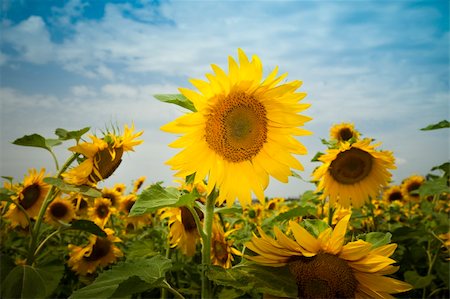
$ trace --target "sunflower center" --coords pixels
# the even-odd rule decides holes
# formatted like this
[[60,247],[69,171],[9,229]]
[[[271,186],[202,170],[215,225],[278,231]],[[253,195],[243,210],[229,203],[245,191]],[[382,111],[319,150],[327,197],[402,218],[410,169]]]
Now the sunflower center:
[[88,261],[96,261],[102,258],[108,254],[110,250],[111,246],[111,241],[105,238],[97,238],[95,243],[92,248],[92,250],[89,256],[84,256],[83,258]]
[[399,191],[395,191],[390,194],[388,198],[390,202],[397,200],[401,200],[402,198],[403,197],[401,192]]
[[181,207],[181,217],[182,223],[186,231],[192,231],[197,229],[196,226],[194,218],[192,214],[189,210],[189,209],[185,207]]
[[357,287],[357,281],[350,267],[345,261],[333,255],[326,253],[320,253],[312,258],[300,257],[289,264],[289,269],[296,279],[298,288],[298,298],[354,298]]
[[60,219],[64,218],[64,216],[66,216],[68,212],[69,211],[67,206],[64,203],[60,202],[55,202],[57,203],[53,203],[50,207],[50,214],[51,214],[53,218]]
[[26,187],[22,192],[23,197],[20,201],[20,205],[26,210],[33,206],[39,198],[41,194],[41,189],[39,185],[37,184],[33,184],[31,185]]
[[365,178],[371,172],[373,159],[371,155],[367,152],[357,148],[349,148],[351,149],[342,152],[338,154],[335,160],[331,162],[330,169],[330,173],[333,178],[338,182],[344,184],[353,184],[359,182]]
[[346,141],[350,140],[353,136],[353,133],[351,129],[347,128],[344,128],[339,131],[339,135],[341,140]]
[[[416,190],[420,188],[421,184],[422,183],[417,182],[414,182],[410,183],[407,187],[407,189],[408,193],[412,193],[411,192]],[[415,196],[418,194],[410,194]]]
[[206,132],[205,137],[209,147],[225,159],[231,162],[242,162],[250,159],[259,153],[267,139],[267,124],[266,109],[254,96],[241,92],[235,92],[220,100],[211,112],[206,122]]
[[[121,158],[123,154],[123,148],[122,147],[111,149],[113,148],[109,147],[100,151],[95,155],[94,160],[94,166],[98,171],[98,173],[92,172],[90,176],[91,181],[94,183],[101,181],[111,176],[121,163]],[[110,151],[115,151],[115,155],[114,159],[113,159]]]
[[109,212],[109,207],[107,205],[103,204],[102,204],[98,206],[97,206],[96,210],[96,214],[99,218],[103,219],[107,217]]

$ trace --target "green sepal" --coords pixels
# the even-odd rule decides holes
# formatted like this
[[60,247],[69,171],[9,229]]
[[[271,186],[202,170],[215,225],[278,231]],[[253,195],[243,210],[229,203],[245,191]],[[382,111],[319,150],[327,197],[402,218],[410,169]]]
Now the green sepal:
[[160,101],[174,104],[189,110],[193,112],[197,111],[193,103],[187,98],[184,95],[180,94],[157,94],[153,96]]
[[102,193],[96,189],[86,185],[72,185],[65,182],[62,179],[53,177],[47,177],[42,180],[46,183],[52,185],[56,187],[62,191],[68,193],[73,192],[81,194],[90,197],[97,198],[102,197]]

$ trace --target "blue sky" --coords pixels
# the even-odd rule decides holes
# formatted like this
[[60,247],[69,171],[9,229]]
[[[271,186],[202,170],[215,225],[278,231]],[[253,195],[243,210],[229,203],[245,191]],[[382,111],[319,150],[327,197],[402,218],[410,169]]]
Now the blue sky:
[[[449,160],[449,130],[425,131],[418,129],[449,117],[449,3],[445,1],[124,1],[43,0],[23,1],[1,0],[0,84],[1,115],[0,174],[21,179],[29,167],[46,167],[49,172],[54,172],[51,157],[43,150],[14,146],[10,142],[26,134],[37,133],[50,138],[57,127],[74,130],[89,126],[97,133],[113,122],[122,126],[133,121],[138,130],[144,130],[143,143],[134,152],[124,156],[122,164],[106,185],[118,182],[130,183],[140,176],[146,176],[148,183],[162,180],[168,185],[172,184],[173,172],[163,163],[177,152],[166,146],[177,137],[160,131],[159,127],[183,113],[183,109],[158,102],[151,95],[159,93],[177,93],[177,87],[191,87],[188,78],[204,78],[212,62],[225,68],[228,55],[236,57],[238,48],[242,48],[249,55],[257,54],[261,59],[266,73],[278,65],[281,73],[288,72],[288,80],[303,80],[302,90],[308,94],[305,101],[313,106],[304,113],[314,119],[306,126],[314,135],[300,138],[309,150],[308,155],[298,157],[305,167],[302,176],[307,180],[317,163],[309,162],[316,152],[325,150],[319,139],[328,137],[330,125],[342,122],[352,122],[364,135],[382,142],[382,148],[393,151],[397,159],[397,170],[392,172],[395,183],[412,174],[427,174],[432,167]],[[296,196],[314,186],[294,178],[286,185],[272,179],[266,194],[270,196]],[[65,146],[56,149],[62,161],[69,155]]]

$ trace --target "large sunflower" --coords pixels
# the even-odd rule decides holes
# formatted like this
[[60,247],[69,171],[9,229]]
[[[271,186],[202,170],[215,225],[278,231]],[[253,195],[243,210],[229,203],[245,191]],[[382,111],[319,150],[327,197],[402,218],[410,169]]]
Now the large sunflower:
[[104,229],[107,234],[106,238],[99,237],[92,235],[89,243],[86,247],[82,247],[71,244],[67,245],[70,250],[68,264],[72,270],[81,275],[91,274],[95,272],[98,267],[104,267],[116,261],[118,257],[124,256],[122,252],[114,243],[122,241],[119,238],[114,236],[114,231],[108,228]]
[[141,136],[143,132],[134,133],[134,125],[130,128],[125,124],[124,134],[121,136],[108,132],[103,138],[99,138],[93,135],[88,136],[92,142],[84,142],[68,149],[74,152],[83,155],[85,159],[82,163],[66,172],[62,174],[66,182],[77,185],[89,184],[94,185],[98,182],[110,177],[120,164],[123,153],[127,151],[133,151],[133,147],[143,142],[142,140],[134,140],[138,137]]
[[200,92],[180,87],[179,91],[194,104],[196,112],[189,113],[162,127],[164,131],[183,135],[169,146],[184,149],[167,162],[177,172],[176,176],[183,178],[194,173],[196,183],[208,177],[207,190],[209,194],[216,186],[220,191],[218,199],[219,205],[225,201],[231,206],[237,197],[243,206],[252,202],[252,191],[262,203],[264,199],[264,191],[269,182],[270,175],[282,182],[287,182],[293,168],[303,171],[303,167],[292,154],[306,154],[306,148],[293,136],[308,135],[308,131],[298,128],[311,119],[298,113],[309,107],[309,104],[299,103],[307,94],[295,91],[303,84],[300,80],[279,84],[287,75],[277,76],[278,67],[264,80],[261,61],[255,54],[250,62],[244,52],[238,49],[239,66],[233,58],[229,56],[229,73],[227,74],[216,65],[211,65],[214,73],[206,75],[208,81],[193,79],[189,80]]
[[357,141],[360,135],[360,133],[356,130],[355,129],[353,124],[351,123],[340,123],[342,124],[337,124],[332,126],[330,130],[330,136],[332,140],[335,140],[339,142],[346,142],[352,140]]
[[370,197],[374,198],[378,195],[381,188],[387,185],[391,177],[391,173],[387,169],[395,169],[393,152],[376,150],[377,145],[370,145],[370,139],[365,139],[351,144],[348,142],[342,143],[338,149],[328,149],[326,153],[318,158],[324,163],[314,171],[312,175],[314,181],[319,181],[316,192],[324,191],[321,196],[324,199],[329,197],[331,204],[338,203],[344,207],[348,207],[352,205],[357,208],[362,206]]
[[42,181],[46,177],[45,173],[45,169],[41,169],[39,174],[36,169],[30,169],[28,175],[25,176],[22,184],[14,185],[14,187],[16,194],[10,198],[16,203],[10,205],[5,217],[11,220],[12,228],[20,225],[23,229],[28,226],[28,224],[26,216],[17,205],[20,205],[27,213],[29,218],[35,218],[38,214],[45,198],[51,186]]
[[245,257],[263,265],[278,267],[288,265],[290,271],[296,280],[298,288],[298,297],[303,298],[392,298],[389,294],[404,292],[412,288],[409,284],[389,277],[383,276],[395,273],[399,267],[393,266],[396,261],[390,258],[396,248],[397,244],[390,244],[374,248],[372,244],[361,240],[350,242],[344,245],[344,239],[350,214],[339,221],[334,230],[330,228],[326,229],[316,238],[296,222],[291,221],[289,225],[294,237],[295,241],[284,234],[275,226],[274,231],[276,239],[272,239],[259,228],[260,238],[254,236],[251,241],[246,244],[248,248],[258,255]]
[[62,198],[58,197],[52,201],[46,210],[45,219],[46,222],[55,226],[61,225],[60,221],[61,222],[68,223],[72,221],[75,217],[75,208],[71,200],[67,198]]

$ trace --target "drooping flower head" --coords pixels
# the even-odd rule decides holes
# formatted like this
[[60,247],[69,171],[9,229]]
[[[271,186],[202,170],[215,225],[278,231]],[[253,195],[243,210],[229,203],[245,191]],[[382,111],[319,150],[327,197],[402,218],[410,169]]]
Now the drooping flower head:
[[389,182],[392,174],[387,169],[395,169],[394,158],[392,152],[375,150],[378,145],[370,145],[370,139],[365,139],[351,144],[347,142],[341,144],[339,148],[335,149],[328,149],[326,153],[318,158],[323,164],[317,168],[312,175],[313,179],[319,182],[317,188],[317,192],[323,191],[321,197],[324,199],[329,198],[332,204],[338,203],[345,208],[351,205],[356,208],[361,207],[370,197],[375,198],[379,193],[382,187],[386,186]]
[[34,218],[38,216],[39,211],[50,188],[50,186],[42,180],[46,177],[45,169],[41,169],[39,174],[36,169],[30,169],[28,175],[25,175],[23,182],[18,185],[14,185],[13,190],[14,188],[17,193],[10,198],[17,204],[11,204],[5,216],[7,218],[11,220],[11,226],[15,227],[20,225],[23,228],[27,227],[28,223],[24,214],[16,205],[20,205],[26,212],[30,218]]
[[45,221],[50,224],[56,226],[60,226],[61,222],[68,223],[72,221],[75,217],[75,208],[71,200],[67,198],[62,198],[58,197],[52,201],[49,205],[46,212],[45,217]]
[[212,231],[211,254],[211,261],[213,265],[217,265],[222,267],[226,269],[231,268],[234,259],[232,254],[241,254],[232,246],[234,242],[227,237],[235,230],[230,230],[225,233],[218,217],[213,221]]
[[354,124],[350,123],[340,123],[342,124],[333,125],[330,130],[330,136],[332,140],[336,140],[338,143],[351,141],[352,140],[357,141],[360,135],[360,133],[354,128]]
[[404,292],[410,290],[412,286],[404,282],[385,276],[396,272],[398,267],[392,265],[396,262],[390,258],[398,245],[390,244],[374,248],[371,243],[361,240],[345,243],[345,234],[350,215],[347,215],[339,221],[334,230],[328,228],[321,232],[318,237],[313,236],[297,222],[291,221],[289,227],[293,234],[293,239],[284,234],[278,227],[274,227],[275,239],[271,238],[259,228],[260,237],[255,236],[245,245],[257,255],[245,257],[263,265],[277,267],[288,265],[290,271],[296,280],[298,289],[298,297],[303,298],[391,298],[390,294]]
[[74,272],[80,275],[93,274],[99,267],[102,268],[112,263],[116,262],[117,258],[123,256],[122,252],[114,243],[122,241],[118,237],[114,236],[114,230],[107,228],[103,230],[108,234],[106,238],[99,237],[94,235],[91,236],[89,243],[86,247],[82,247],[71,244],[68,247],[70,252],[69,257],[68,264]]
[[76,185],[81,185],[85,184],[94,185],[98,182],[103,180],[111,176],[121,163],[123,153],[127,151],[134,151],[133,147],[142,143],[142,140],[134,140],[143,134],[143,131],[134,133],[134,125],[130,128],[125,124],[124,132],[122,136],[116,134],[112,132],[107,132],[103,138],[99,138],[93,135],[88,136],[92,142],[84,142],[68,149],[74,152],[83,155],[84,161],[77,166],[62,174],[66,182]]
[[237,197],[243,207],[251,202],[253,192],[260,201],[264,202],[264,190],[269,184],[269,175],[282,182],[287,182],[290,175],[292,175],[291,168],[303,170],[303,165],[291,154],[306,154],[306,149],[294,136],[309,135],[308,131],[300,129],[311,118],[298,114],[310,106],[299,102],[307,95],[296,91],[301,85],[302,81],[295,81],[279,84],[287,75],[276,76],[279,68],[275,68],[264,80],[262,65],[258,56],[254,55],[250,62],[243,50],[238,49],[239,64],[230,56],[228,74],[216,65],[212,64],[213,74],[206,74],[208,81],[193,79],[189,80],[199,91],[195,91],[180,87],[180,92],[194,104],[196,111],[182,116],[161,128],[165,131],[183,135],[169,146],[184,149],[167,162],[177,172],[176,176],[183,178],[195,173],[195,184],[207,178],[207,188],[208,194],[216,187],[220,190],[218,199],[219,205],[226,201],[230,207]]

